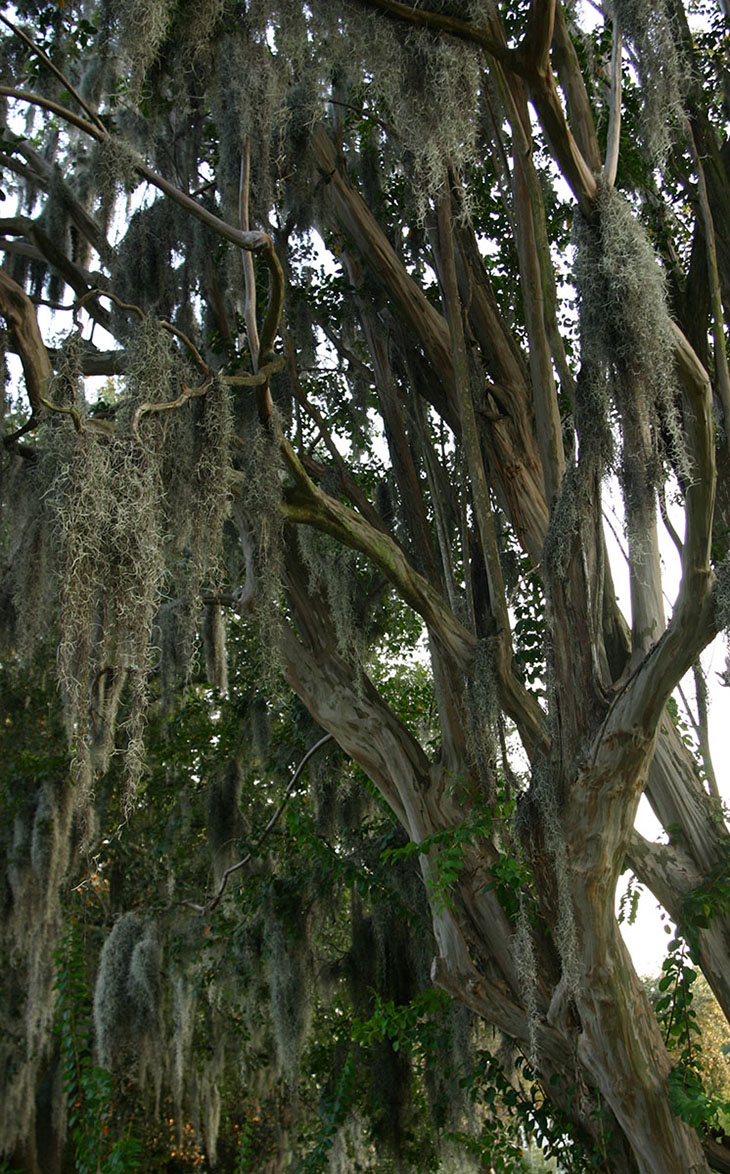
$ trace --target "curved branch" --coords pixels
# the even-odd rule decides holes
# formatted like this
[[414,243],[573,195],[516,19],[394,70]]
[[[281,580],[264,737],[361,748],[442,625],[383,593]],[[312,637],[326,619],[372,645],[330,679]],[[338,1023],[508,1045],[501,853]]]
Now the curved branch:
[[61,104],[34,92],[4,85],[0,85],[0,96],[9,97],[47,110],[51,113],[55,114],[70,124],[83,131],[99,142],[103,141],[109,135],[93,123],[78,115]]
[[682,558],[682,577],[671,620],[658,642],[652,647],[616,699],[604,729],[603,743],[611,742],[611,737],[638,739],[648,747],[652,744],[662,716],[665,704],[675,686],[717,632],[712,595],[714,576],[710,561],[716,480],[712,389],[708,375],[689,342],[676,324],[672,324],[675,360],[685,398],[684,415],[688,454],[692,463],[693,478],[685,493],[685,539]]
[[300,762],[287,786],[282,800],[253,847],[242,859],[224,871],[216,894],[204,905],[197,905],[190,901],[184,902],[185,906],[203,914],[211,912],[219,903],[226,889],[230,876],[245,866],[259,850],[262,844],[278,821],[300,776],[305,765],[321,747],[333,739],[333,734],[327,733],[308,750]]
[[259,387],[265,384],[271,375],[282,370],[286,364],[283,356],[278,356],[270,362],[260,367],[255,374],[220,375],[221,382],[233,387]]
[[[257,370],[260,351],[260,341],[256,317],[256,281],[254,264],[250,253],[242,250],[242,258],[244,281],[244,317],[254,372]],[[241,230],[249,231],[250,165],[250,139],[247,135],[240,165],[239,194],[239,223]]]
[[71,405],[65,405],[57,404],[45,398],[41,398],[41,405],[51,412],[67,415],[69,415],[72,419],[76,432],[80,433],[82,430],[81,418],[77,409]]
[[131,423],[132,431],[139,441],[138,427],[141,417],[146,414],[160,413],[176,409],[192,398],[197,398],[207,393],[210,387],[210,381],[199,388],[191,388],[183,384],[183,391],[175,400],[163,402],[144,402],[137,407],[133,415]]
[[12,342],[20,357],[26,382],[29,403],[34,416],[39,413],[53,373],[51,363],[41,335],[33,305],[23,290],[4,270],[0,268],[0,313],[4,316]]

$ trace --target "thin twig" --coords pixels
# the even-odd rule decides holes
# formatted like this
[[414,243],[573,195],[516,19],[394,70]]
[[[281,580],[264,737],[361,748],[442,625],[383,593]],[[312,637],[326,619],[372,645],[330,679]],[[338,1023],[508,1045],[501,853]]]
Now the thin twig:
[[175,400],[163,402],[144,402],[137,407],[132,418],[131,427],[135,436],[139,441],[138,424],[143,415],[163,412],[173,410],[181,406],[190,399],[199,397],[207,393],[210,387],[210,380],[199,388],[191,388],[183,383],[183,391]]
[[72,406],[66,406],[57,404],[41,396],[40,402],[45,408],[55,413],[71,415],[76,431],[80,433],[82,429],[81,419],[78,411]]
[[251,850],[239,861],[225,870],[222,876],[217,893],[204,905],[198,905],[189,901],[183,902],[186,906],[200,913],[209,913],[217,906],[223,895],[231,875],[245,866],[258,851],[264,841],[279,819],[304,767],[309,760],[320,748],[333,739],[333,735],[328,733],[324,736],[307,751],[297,767],[287,787],[281,802]]
[[245,375],[224,375],[220,376],[221,381],[227,385],[232,386],[249,386],[254,387],[264,385],[272,374],[273,374],[283,369],[285,362],[284,356],[278,356],[270,362],[262,366],[255,374]]
[[210,376],[210,370],[201,355],[199,351],[188,335],[167,320],[163,319],[157,320],[159,326],[180,340],[188,349],[192,355],[196,363],[205,376]]
[[143,320],[145,316],[143,310],[136,304],[123,302],[118,296],[106,290],[95,287],[87,292],[74,303],[74,319],[76,322],[79,309],[85,308],[87,302],[95,298],[106,297],[121,309],[128,310],[135,313]]

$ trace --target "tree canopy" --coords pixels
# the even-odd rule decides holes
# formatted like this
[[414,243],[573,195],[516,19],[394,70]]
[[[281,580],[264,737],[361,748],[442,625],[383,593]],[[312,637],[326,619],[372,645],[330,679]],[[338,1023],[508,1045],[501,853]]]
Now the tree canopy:
[[[704,1073],[691,988],[701,971],[726,1018],[730,1015],[730,835],[709,754],[707,686],[699,656],[730,622],[730,386],[726,334],[730,300],[730,29],[724,5],[705,0],[522,1],[452,0],[17,0],[2,22],[0,300],[6,362],[2,420],[0,630],[3,884],[0,935],[9,964],[0,983],[0,1157],[26,1172],[210,1168],[281,1171],[524,1169],[534,1143],[566,1170],[640,1174],[730,1170],[726,1105]],[[614,915],[617,881],[628,868],[678,926],[653,1002],[636,974]],[[617,603],[603,517],[606,493],[621,501],[631,606]],[[667,834],[654,844],[633,828],[643,793]],[[682,563],[677,597],[667,599],[660,532]],[[693,673],[689,733],[674,692]]]

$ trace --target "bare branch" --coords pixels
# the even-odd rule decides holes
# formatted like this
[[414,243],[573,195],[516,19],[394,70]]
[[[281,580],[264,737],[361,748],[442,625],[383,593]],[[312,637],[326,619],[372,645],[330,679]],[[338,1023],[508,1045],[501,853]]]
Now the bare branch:
[[210,387],[210,381],[198,388],[191,388],[183,384],[183,392],[174,400],[161,403],[157,402],[144,402],[136,408],[131,421],[131,427],[135,436],[139,439],[138,427],[141,417],[146,414],[160,413],[174,410],[193,398],[197,398],[206,394]]
[[36,93],[13,87],[0,85],[0,95],[12,98],[45,109],[99,141],[103,141],[107,136],[106,132],[61,104]]
[[611,88],[610,111],[606,155],[603,174],[608,185],[613,186],[616,180],[619,158],[621,123],[622,85],[622,35],[617,15],[614,15],[611,69]]
[[[244,250],[242,256],[244,283],[244,316],[254,372],[257,372],[260,349],[260,343],[256,315],[256,289],[255,270],[251,253]],[[250,148],[250,139],[247,135],[240,165],[239,198],[239,223],[242,230],[249,231]]]
[[222,876],[217,893],[204,905],[198,905],[188,901],[184,902],[185,906],[203,914],[212,912],[221,900],[231,876],[245,866],[256,854],[269,834],[280,818],[305,765],[321,747],[333,740],[333,734],[327,733],[314,744],[306,753],[300,762],[287,786],[282,800],[253,847],[243,858],[233,865],[226,869]]

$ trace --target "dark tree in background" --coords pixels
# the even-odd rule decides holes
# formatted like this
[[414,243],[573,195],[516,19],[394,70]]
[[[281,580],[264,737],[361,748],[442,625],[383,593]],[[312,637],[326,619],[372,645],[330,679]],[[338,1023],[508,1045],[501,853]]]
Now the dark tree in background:
[[[698,657],[730,619],[730,388],[725,331],[730,302],[730,165],[727,15],[710,0],[615,0],[601,4],[428,0],[90,0],[25,3],[2,16],[3,201],[0,301],[6,351],[24,378],[5,390],[2,461],[3,799],[2,998],[0,1148],[23,1170],[136,1168],[160,1141],[155,1119],[176,1121],[178,1150],[231,1170],[520,1169],[515,1115],[572,1169],[663,1174],[730,1168],[692,1046],[690,956],[730,1015],[730,840],[707,749],[707,691]],[[617,878],[627,866],[680,927],[655,1013],[635,972],[613,915]],[[601,498],[608,481],[622,495],[631,608],[618,610],[608,559]],[[666,528],[678,549],[683,574],[676,599],[664,598],[659,532]],[[694,667],[696,738],[682,730],[672,693]],[[644,792],[668,836],[654,845],[633,830]],[[665,1044],[687,1044],[674,1069]]]

